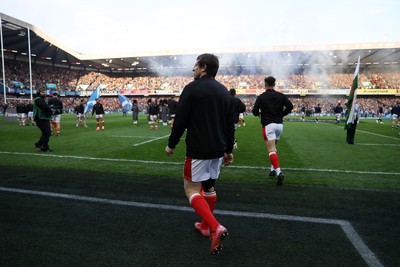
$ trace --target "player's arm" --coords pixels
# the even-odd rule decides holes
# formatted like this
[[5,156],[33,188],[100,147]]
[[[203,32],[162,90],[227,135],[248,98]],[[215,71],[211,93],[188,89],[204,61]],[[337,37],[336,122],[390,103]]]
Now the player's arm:
[[254,116],[259,116],[260,114],[260,104],[261,102],[259,97],[257,97],[256,101],[253,107],[252,112]]
[[288,100],[287,96],[284,96],[284,104],[285,108],[283,112],[283,116],[285,116],[289,114],[292,110],[293,109],[293,105],[289,99]]
[[185,87],[180,97],[180,101],[175,114],[174,125],[172,129],[171,134],[168,140],[168,146],[170,149],[174,149],[179,142],[181,137],[185,131],[191,114],[191,103],[189,93],[190,95],[190,88]]

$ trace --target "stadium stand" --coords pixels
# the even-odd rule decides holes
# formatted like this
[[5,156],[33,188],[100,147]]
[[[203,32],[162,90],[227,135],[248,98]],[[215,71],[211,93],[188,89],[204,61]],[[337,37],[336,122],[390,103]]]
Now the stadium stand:
[[[138,100],[140,109],[145,111],[148,97],[164,98],[179,95],[184,86],[192,80],[191,66],[198,53],[190,52],[163,51],[124,55],[108,55],[101,57],[80,54],[64,46],[42,32],[33,25],[0,13],[3,36],[3,48],[1,69],[0,94],[2,105],[14,107],[18,98],[30,98],[37,88],[47,87],[50,95],[53,91],[59,93],[68,113],[72,112],[81,97],[87,98],[96,88],[100,87],[106,109],[113,113],[120,110],[117,94],[119,93]],[[217,79],[229,89],[234,87],[250,111],[256,95],[263,92],[263,80],[266,75],[274,75],[278,80],[277,89],[289,95],[295,104],[295,109],[303,105],[311,108],[319,102],[324,112],[328,112],[340,101],[344,102],[352,81],[357,56],[361,56],[359,83],[360,102],[364,113],[375,114],[379,103],[387,109],[392,106],[396,98],[400,93],[400,43],[375,43],[371,44],[350,44],[304,47],[288,46],[259,48],[246,51],[212,51],[220,57],[221,66]],[[31,58],[28,54],[28,42],[31,49]]]

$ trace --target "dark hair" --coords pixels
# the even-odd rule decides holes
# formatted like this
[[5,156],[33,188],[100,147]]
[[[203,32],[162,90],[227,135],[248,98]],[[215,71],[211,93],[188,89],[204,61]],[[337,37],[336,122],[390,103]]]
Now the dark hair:
[[235,96],[236,94],[236,90],[232,88],[233,89],[230,89],[229,93],[230,91],[230,95]]
[[266,85],[269,86],[275,86],[276,79],[274,77],[270,76],[269,76],[264,79],[266,80],[264,80]]
[[206,73],[212,77],[215,77],[218,71],[219,67],[219,61],[218,57],[212,54],[204,53],[206,54],[202,54],[197,57],[197,62],[196,64],[200,67],[206,67]]

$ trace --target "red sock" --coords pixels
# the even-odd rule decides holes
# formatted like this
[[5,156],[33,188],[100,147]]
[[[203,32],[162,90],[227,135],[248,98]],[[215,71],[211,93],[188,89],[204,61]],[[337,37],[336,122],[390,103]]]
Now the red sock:
[[269,154],[269,158],[272,165],[273,165],[274,169],[280,168],[280,166],[278,156],[276,152],[270,152]]
[[216,191],[212,191],[214,192],[204,192],[204,197],[210,208],[210,211],[213,212],[217,201],[217,196]]
[[191,196],[190,201],[191,206],[193,207],[196,212],[203,220],[207,225],[209,225],[212,231],[215,231],[219,225],[219,223],[213,215],[207,202],[204,197],[203,197],[199,194],[195,194]]
[[104,127],[105,122],[103,120],[102,123],[102,127]]
[[[213,213],[215,205],[216,205],[217,200],[217,196],[216,191],[212,191],[214,192],[204,192],[204,198],[208,204],[211,212]],[[210,227],[205,223],[204,219],[201,223],[202,228],[206,228]]]

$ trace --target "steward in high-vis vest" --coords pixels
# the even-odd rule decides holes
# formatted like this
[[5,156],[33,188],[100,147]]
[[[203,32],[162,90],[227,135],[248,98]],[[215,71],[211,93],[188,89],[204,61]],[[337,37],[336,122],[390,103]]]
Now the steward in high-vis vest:
[[51,132],[50,121],[52,117],[53,112],[46,102],[45,100],[46,96],[46,92],[43,88],[38,90],[38,96],[35,98],[33,106],[33,116],[37,126],[40,130],[42,134],[39,140],[35,143],[35,147],[39,150],[45,152],[50,152],[54,151],[50,149],[48,143],[50,138]]

